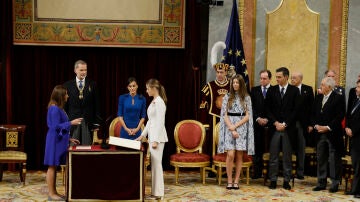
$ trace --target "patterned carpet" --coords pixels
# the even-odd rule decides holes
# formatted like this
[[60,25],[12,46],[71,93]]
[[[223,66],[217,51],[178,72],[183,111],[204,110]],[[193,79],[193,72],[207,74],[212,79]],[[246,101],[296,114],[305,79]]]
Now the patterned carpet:
[[[221,186],[218,185],[214,178],[206,178],[206,185],[202,185],[200,181],[200,174],[193,171],[181,172],[180,169],[179,182],[178,186],[174,184],[174,173],[171,171],[165,171],[165,197],[164,201],[182,202],[189,201],[195,202],[196,201],[217,201],[221,202],[234,201],[256,201],[260,202],[271,201],[283,201],[287,202],[294,201],[314,201],[318,202],[333,201],[360,201],[355,199],[351,196],[344,195],[344,185],[341,186],[339,192],[332,194],[326,190],[318,192],[310,191],[316,184],[316,178],[312,177],[305,177],[305,180],[295,180],[295,185],[293,189],[289,191],[282,189],[282,179],[278,179],[278,188],[274,190],[269,189],[263,185],[263,179],[250,180],[250,185],[245,185],[243,181],[240,184],[240,190],[225,190],[226,179],[224,177]],[[19,178],[18,173],[6,171],[3,176],[3,180],[0,184],[0,202],[13,202],[47,201],[47,187],[45,181],[45,171],[28,171],[26,179],[26,185],[23,186]],[[62,183],[62,179],[59,172],[57,184],[58,191],[64,195],[65,189]],[[150,178],[151,172],[148,170],[146,180],[146,194],[150,194]]]

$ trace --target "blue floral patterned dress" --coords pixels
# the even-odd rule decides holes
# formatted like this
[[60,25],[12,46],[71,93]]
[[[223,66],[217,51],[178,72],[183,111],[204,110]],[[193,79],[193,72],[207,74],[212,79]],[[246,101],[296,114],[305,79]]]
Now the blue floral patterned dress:
[[[231,131],[227,127],[224,120],[225,113],[245,114],[246,111],[240,102],[240,98],[236,93],[234,101],[231,108],[227,109],[228,102],[229,98],[229,94],[226,94],[223,99],[221,111],[220,116],[220,131],[218,145],[218,153],[223,153],[230,150],[247,151],[248,155],[255,155],[254,146],[254,137],[253,122],[252,105],[250,96],[245,96],[245,105],[247,109],[250,114],[249,121],[235,129],[241,136],[237,138],[233,138]],[[239,121],[245,117],[243,116],[228,116],[231,122],[235,123]]]

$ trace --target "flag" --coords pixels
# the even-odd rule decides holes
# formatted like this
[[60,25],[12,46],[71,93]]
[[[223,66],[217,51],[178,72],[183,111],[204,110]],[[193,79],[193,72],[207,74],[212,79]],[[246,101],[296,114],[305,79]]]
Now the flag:
[[222,62],[228,64],[230,65],[228,66],[234,66],[237,74],[241,74],[243,77],[248,89],[249,89],[249,80],[246,63],[242,40],[240,29],[238,12],[237,7],[236,0],[233,0],[233,6],[231,15],[228,28],[225,44],[226,44],[226,48],[224,50],[222,58]]

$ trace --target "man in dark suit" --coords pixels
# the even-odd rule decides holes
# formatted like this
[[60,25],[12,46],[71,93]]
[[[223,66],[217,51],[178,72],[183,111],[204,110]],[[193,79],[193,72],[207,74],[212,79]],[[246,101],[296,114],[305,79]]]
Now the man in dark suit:
[[328,165],[330,171],[329,175],[332,181],[332,183],[329,192],[333,193],[338,191],[338,187],[341,179],[341,158],[344,152],[344,145],[342,124],[341,123],[345,115],[345,102],[342,96],[334,92],[333,90],[335,86],[335,80],[330,77],[325,77],[321,82],[321,88],[322,94],[317,95],[313,105],[311,117],[311,124],[308,128],[309,133],[313,131],[315,136],[317,139],[317,172],[318,184],[312,191],[318,191],[326,189]]
[[262,176],[262,169],[263,165],[262,158],[263,154],[265,151],[265,144],[266,143],[265,131],[268,130],[268,120],[266,116],[265,109],[265,101],[267,90],[271,87],[270,83],[272,75],[269,70],[263,70],[259,72],[260,80],[260,85],[253,87],[251,90],[252,107],[253,111],[254,127],[255,137],[254,135],[255,149],[255,154],[253,157],[253,164],[254,172],[252,178],[256,179]]
[[[346,98],[345,89],[337,84],[335,84],[334,89],[333,87],[333,91],[342,96],[345,102],[346,102]],[[335,70],[329,69],[330,70],[326,70],[324,74],[324,77],[330,77],[334,79],[336,83],[336,79],[337,74],[336,74]],[[317,94],[322,94],[322,91],[320,87],[318,90],[317,88]]]
[[[354,101],[352,100],[356,99],[357,95],[356,94],[356,87],[354,87],[349,90],[348,103],[348,111],[349,109],[349,101]],[[360,74],[359,72],[357,80],[360,80]]]
[[299,112],[297,115],[297,120],[296,124],[297,132],[297,144],[295,149],[297,156],[297,166],[296,177],[301,180],[304,179],[305,151],[306,142],[305,138],[308,138],[307,128],[310,122],[309,119],[311,111],[311,107],[313,103],[314,99],[314,92],[312,87],[302,83],[303,78],[303,74],[300,72],[293,72],[291,76],[291,84],[299,89],[301,99]]
[[291,163],[292,149],[292,144],[295,140],[296,134],[296,117],[299,106],[300,97],[298,88],[288,84],[289,70],[285,67],[281,67],[276,70],[276,80],[278,85],[270,87],[266,95],[266,111],[269,123],[274,129],[270,142],[269,177],[271,181],[269,188],[272,189],[276,189],[276,185],[279,167],[279,161],[280,147],[282,150],[283,173],[284,179],[283,188],[288,190],[292,189],[289,183],[291,176],[292,167]]
[[67,81],[64,85],[68,92],[69,97],[67,102],[64,108],[68,115],[70,120],[81,117],[83,120],[80,125],[76,126],[72,126],[71,130],[71,134],[72,138],[78,139],[82,145],[92,145],[92,138],[91,131],[95,128],[93,127],[100,123],[100,113],[99,106],[100,108],[98,90],[95,82],[87,78],[87,65],[85,61],[79,60],[75,62],[74,71],[76,75],[75,79]]
[[[352,188],[349,194],[354,195],[355,198],[360,198],[360,123],[360,78],[357,82],[356,88],[351,88],[355,91],[350,90],[349,94],[348,107],[346,118],[346,126],[345,130],[347,135],[351,138],[350,150],[352,162],[352,164],[354,171],[354,177],[352,183]],[[350,93],[355,93],[353,94]]]

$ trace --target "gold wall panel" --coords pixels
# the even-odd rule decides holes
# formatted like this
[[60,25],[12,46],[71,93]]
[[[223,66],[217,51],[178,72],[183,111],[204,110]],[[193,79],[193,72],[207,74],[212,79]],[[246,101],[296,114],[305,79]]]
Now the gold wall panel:
[[[304,74],[304,78],[303,82],[311,86],[315,89],[317,76],[319,33],[319,22],[320,14],[313,11],[308,7],[305,0],[282,0],[279,6],[273,11],[267,13],[266,34],[266,63],[267,69],[274,73],[277,68],[284,66],[289,68],[290,72],[299,71]],[[273,78],[273,84],[277,81]]]

